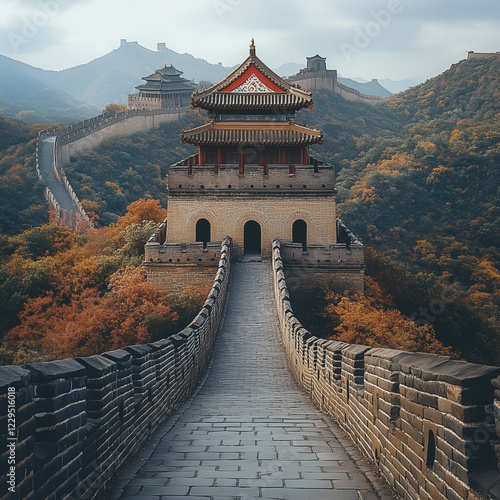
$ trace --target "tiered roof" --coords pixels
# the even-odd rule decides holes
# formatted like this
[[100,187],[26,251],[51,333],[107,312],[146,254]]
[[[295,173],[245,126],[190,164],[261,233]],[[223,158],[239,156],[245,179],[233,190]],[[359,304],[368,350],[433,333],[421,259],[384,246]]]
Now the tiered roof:
[[199,127],[183,132],[183,142],[199,146],[206,145],[235,146],[304,146],[323,142],[322,131],[305,127],[289,122],[250,122],[238,123],[237,127],[233,122],[220,122],[212,121]]
[[181,77],[183,72],[178,70],[171,65],[167,67],[165,64],[165,67],[157,70],[152,74],[143,78],[141,78],[147,82],[136,87],[139,91],[148,93],[152,92],[156,93],[175,92],[193,92],[196,86],[186,79]]
[[305,107],[312,107],[313,102],[312,93],[285,81],[265,65],[256,55],[255,46],[252,39],[249,57],[236,69],[220,82],[206,89],[196,91],[192,97],[192,107],[198,107],[209,110],[267,110],[286,109],[292,111],[301,109]]

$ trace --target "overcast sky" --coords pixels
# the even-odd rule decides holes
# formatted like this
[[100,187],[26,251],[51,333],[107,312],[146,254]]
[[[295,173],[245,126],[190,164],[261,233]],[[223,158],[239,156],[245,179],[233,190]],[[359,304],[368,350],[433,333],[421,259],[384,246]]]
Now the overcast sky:
[[500,0],[0,0],[0,54],[46,69],[62,69],[88,62],[117,48],[122,38],[156,51],[156,42],[165,42],[167,47],[179,53],[189,53],[213,63],[221,62],[226,66],[238,65],[247,56],[249,40],[254,37],[259,57],[272,68],[287,62],[304,63],[306,57],[318,53],[327,58],[328,67],[347,77],[403,79],[413,77],[428,78],[444,71],[453,63],[465,58],[467,51],[486,52],[500,51]]

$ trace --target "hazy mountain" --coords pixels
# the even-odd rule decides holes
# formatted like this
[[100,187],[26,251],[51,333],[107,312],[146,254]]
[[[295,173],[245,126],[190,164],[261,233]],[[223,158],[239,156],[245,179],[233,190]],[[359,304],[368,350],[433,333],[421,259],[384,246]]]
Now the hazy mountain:
[[294,63],[285,63],[278,67],[273,69],[274,72],[283,77],[288,77],[292,76],[296,74],[302,69],[304,68],[304,64]]
[[171,64],[183,72],[183,77],[196,82],[203,80],[217,82],[228,74],[232,69],[217,65],[211,64],[204,60],[196,58],[189,54],[179,54],[167,48],[162,44],[158,44],[158,51],[153,51],[141,46],[136,42],[129,42],[122,40],[119,48],[86,64],[81,65],[58,72],[48,72],[41,77],[47,85],[64,90],[87,103],[102,108],[110,102],[126,104],[128,100],[128,94],[136,92],[135,87],[143,82],[142,77],[149,75],[159,68]]
[[171,64],[184,72],[183,77],[197,82],[201,80],[217,82],[227,75],[233,69],[212,64],[188,54],[179,54],[166,48],[164,44],[159,44],[156,52],[140,46],[137,42],[127,42],[123,39],[119,48],[86,64],[60,71],[49,71],[31,66],[4,56],[0,56],[0,109],[5,115],[18,117],[31,123],[42,121],[49,123],[55,122],[72,123],[98,114],[110,102],[126,104],[128,100],[128,94],[136,92],[135,87],[142,83],[142,77],[150,74],[160,67]]
[[[48,71],[19,62],[4,56],[0,56],[0,109],[6,115],[22,119],[30,123],[41,122],[50,123],[54,122],[71,123],[96,115],[110,102],[126,104],[128,100],[128,94],[136,92],[135,87],[142,83],[142,77],[149,75],[159,68],[171,64],[183,72],[183,77],[196,82],[203,81],[218,82],[234,68],[225,67],[220,64],[212,64],[188,54],[179,54],[169,49],[163,44],[158,44],[157,50],[150,50],[141,46],[136,42],[129,42],[122,40],[119,47],[111,52],[88,63],[60,71]],[[375,80],[362,83],[339,76],[339,82],[355,89],[364,94],[386,97],[402,88],[419,82],[415,80],[406,80],[402,82],[395,82],[391,80],[380,80],[388,83],[387,89]],[[273,70],[281,76],[289,76],[297,73],[305,64],[287,63]]]
[[356,90],[363,94],[381,97],[388,97],[393,94],[385,88],[375,79],[374,79],[369,82],[365,83],[361,83],[351,79],[347,78],[338,77],[338,82]]
[[0,73],[2,77],[0,84],[0,110],[6,115],[18,118],[30,123],[44,122],[49,123],[61,121],[69,123],[87,118],[99,112],[99,108],[87,104],[62,89],[53,88],[42,81],[48,72],[0,55]]
[[418,85],[426,79],[416,77],[412,78],[400,80],[384,79],[380,79],[379,82],[382,86],[394,94],[404,91],[410,88]]

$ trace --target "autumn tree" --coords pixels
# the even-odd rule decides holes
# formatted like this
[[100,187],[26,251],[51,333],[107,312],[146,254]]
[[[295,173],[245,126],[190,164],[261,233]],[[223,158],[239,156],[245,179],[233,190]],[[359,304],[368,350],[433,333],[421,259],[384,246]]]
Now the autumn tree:
[[153,221],[160,224],[167,216],[167,210],[161,207],[158,200],[148,199],[140,199],[130,204],[127,208],[126,214],[118,219],[118,221],[114,226],[114,228],[118,233],[133,223],[142,224],[148,221]]
[[123,112],[127,111],[129,109],[127,105],[122,104],[108,103],[103,110],[103,113],[110,112],[120,113]]
[[353,297],[340,297],[335,294],[331,294],[326,298],[330,303],[325,307],[325,312],[336,324],[333,339],[353,344],[362,344],[374,347],[381,347],[411,351],[427,352],[446,355],[450,355],[450,349],[443,346],[436,338],[433,327],[429,324],[419,326],[395,309],[386,310],[375,307],[372,299],[362,294],[358,294]]
[[62,302],[51,294],[29,300],[21,314],[21,324],[9,331],[9,340],[18,348],[24,347],[34,350],[50,359],[91,355],[132,344],[149,342],[153,340],[148,324],[173,323],[178,320],[178,316],[166,302],[168,292],[145,281],[144,267],[126,269],[116,273],[109,279],[109,291],[102,298],[98,291],[90,288],[77,295],[73,295],[69,302]]

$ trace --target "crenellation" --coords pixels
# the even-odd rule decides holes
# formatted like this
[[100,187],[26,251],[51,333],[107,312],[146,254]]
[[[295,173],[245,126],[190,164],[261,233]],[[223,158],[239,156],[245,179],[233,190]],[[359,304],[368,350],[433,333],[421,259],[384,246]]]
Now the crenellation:
[[[500,404],[494,389],[500,389],[500,368],[471,364],[442,356],[331,342],[327,344],[305,331],[281,297],[288,296],[287,284],[281,277],[283,244],[275,239],[273,247],[274,285],[281,339],[293,374],[301,387],[323,411],[331,415],[367,458],[375,464],[401,498],[458,498],[462,499],[499,498],[500,475],[499,470]],[[314,350],[325,363],[317,362],[314,367]]]
[[317,55],[312,57],[307,57],[307,67],[300,70],[299,73],[288,78],[289,82],[300,84],[304,88],[314,91],[325,89],[340,95],[346,100],[366,103],[371,104],[375,104],[383,102],[383,98],[376,96],[362,94],[357,90],[342,84],[338,80],[337,70],[328,70],[326,66],[326,59]]
[[[186,399],[206,368],[220,320],[228,283],[231,254],[231,240],[223,241],[217,278],[201,311],[189,326],[176,335],[148,345],[135,345],[93,356],[26,365],[26,367],[0,367],[0,404],[6,404],[10,386],[14,388],[17,401],[17,426],[16,469],[17,473],[16,494],[18,498],[100,498],[118,470],[134,455],[168,416]],[[8,460],[3,450],[1,460]],[[8,478],[4,474],[2,488]]]

